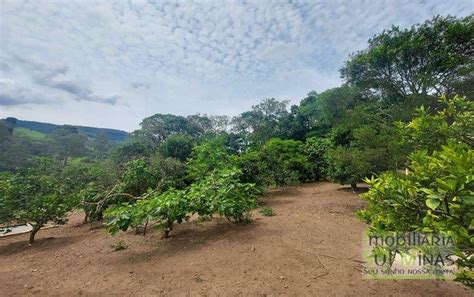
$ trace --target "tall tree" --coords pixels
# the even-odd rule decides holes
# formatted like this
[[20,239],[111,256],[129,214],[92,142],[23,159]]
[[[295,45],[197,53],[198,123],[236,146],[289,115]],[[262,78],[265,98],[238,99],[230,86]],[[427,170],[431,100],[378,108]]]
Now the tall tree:
[[415,25],[408,29],[401,29],[395,26],[373,37],[369,42],[368,48],[354,54],[341,70],[342,76],[347,82],[381,95],[386,102],[398,102],[403,101],[415,95],[438,95],[442,93],[450,94],[454,91],[456,83],[462,82],[472,74],[474,47],[474,14],[464,18],[446,17],[435,17],[420,25]]
[[185,134],[195,138],[203,134],[203,128],[195,124],[196,116],[191,121],[185,117],[168,114],[156,114],[142,120],[140,129],[133,132],[133,135],[140,141],[154,146],[158,145],[172,135],[181,134]]

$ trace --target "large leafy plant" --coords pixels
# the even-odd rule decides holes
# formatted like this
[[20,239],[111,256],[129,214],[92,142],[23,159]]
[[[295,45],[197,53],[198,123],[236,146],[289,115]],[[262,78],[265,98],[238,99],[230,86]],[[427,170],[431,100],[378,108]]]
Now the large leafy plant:
[[472,119],[473,104],[458,96],[450,99],[441,99],[446,108],[430,115],[421,108],[419,115],[409,123],[401,127],[405,139],[417,149],[410,156],[406,174],[391,172],[383,173],[377,178],[365,179],[371,186],[369,192],[362,196],[369,201],[366,209],[359,211],[360,217],[370,224],[373,231],[413,231],[441,233],[452,237],[457,245],[458,264],[461,268],[457,279],[473,287],[474,283],[474,260],[473,256],[474,246],[474,166],[474,153],[472,149],[472,133],[474,126]]
[[31,224],[33,228],[30,234],[29,243],[33,245],[36,233],[47,223],[52,221],[58,224],[64,224],[66,221],[66,215],[75,205],[75,200],[61,190],[62,188],[57,180],[53,176],[44,174],[41,166],[38,168],[32,168],[22,173],[13,174],[3,173],[0,176],[0,224],[23,224],[27,223]]

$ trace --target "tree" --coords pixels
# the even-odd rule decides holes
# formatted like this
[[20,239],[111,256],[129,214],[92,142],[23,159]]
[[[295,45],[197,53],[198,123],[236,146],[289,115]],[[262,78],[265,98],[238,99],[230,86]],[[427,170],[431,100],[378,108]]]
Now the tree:
[[268,141],[260,148],[248,151],[236,158],[236,162],[243,172],[242,181],[255,183],[261,186],[276,186],[292,184],[304,181],[309,177],[309,173],[310,165],[307,158],[304,154],[302,142],[293,140],[285,140],[274,138]]
[[187,173],[187,169],[186,164],[182,162],[177,159],[171,158],[165,158],[160,155],[156,155],[151,158],[151,169],[157,181],[158,186],[160,191],[166,191],[170,189],[183,189],[188,184]]
[[187,135],[173,135],[168,137],[165,141],[161,143],[159,147],[159,151],[164,157],[168,158],[168,157],[177,159],[181,161],[184,161],[191,155],[194,141],[191,136]]
[[118,189],[117,189],[119,193],[125,193],[135,197],[137,197],[145,193],[150,190],[154,189],[157,185],[156,177],[152,171],[143,159],[129,161],[125,166],[125,169],[118,185]]
[[124,204],[113,207],[106,211],[107,222],[106,227],[109,233],[114,234],[120,231],[125,231],[129,228],[145,225],[149,222],[155,222],[156,227],[164,230],[163,238],[167,238],[172,230],[174,223],[181,223],[188,220],[192,214],[196,213],[201,216],[211,216],[216,213],[226,217],[230,221],[236,223],[246,222],[248,218],[248,212],[256,206],[256,199],[258,191],[253,184],[246,184],[239,181],[240,172],[234,168],[212,172],[204,178],[192,185],[186,190],[171,190],[161,193],[154,193],[146,199],[139,200],[134,204]]
[[12,174],[6,173],[0,174],[0,223],[5,224],[23,224],[28,223],[32,224],[33,228],[30,234],[29,243],[34,243],[36,233],[47,223],[52,221],[58,224],[64,224],[66,221],[65,215],[71,210],[74,205],[74,200],[69,196],[62,193],[59,182],[51,176],[44,174],[42,164],[39,168],[31,169],[23,173]]
[[334,127],[348,122],[348,118],[351,111],[356,105],[357,103],[364,102],[364,97],[356,88],[346,85],[327,90],[320,94],[312,93],[302,101],[296,112],[300,117],[304,118],[307,125],[306,136],[317,136],[322,137]]
[[345,141],[339,145],[337,141],[332,141],[333,145],[327,150],[324,158],[327,164],[326,174],[329,179],[344,184],[350,184],[353,191],[356,189],[357,183],[361,182],[364,178],[387,170],[396,169],[404,165],[405,154],[399,142],[399,136],[393,126],[386,126],[378,124],[365,124],[353,130],[350,136],[350,141]]
[[371,230],[375,232],[382,231],[400,231],[405,232],[416,231],[429,233],[433,232],[453,237],[457,247],[458,264],[461,268],[457,279],[473,287],[474,281],[472,254],[474,239],[472,232],[474,217],[474,170],[472,165],[474,161],[474,154],[472,148],[472,132],[474,128],[472,117],[474,106],[462,98],[456,96],[450,99],[441,99],[446,108],[430,116],[423,110],[410,122],[402,127],[405,135],[416,150],[410,154],[407,174],[403,175],[392,172],[383,173],[376,178],[365,179],[371,186],[369,192],[362,197],[368,200],[367,208],[359,212],[360,217],[371,225]]
[[279,136],[283,133],[279,124],[288,115],[287,106],[289,102],[288,100],[279,101],[273,98],[263,100],[260,104],[252,106],[252,110],[242,113],[239,117],[234,117],[232,121],[233,127],[233,131],[237,134],[244,136],[246,143],[256,146],[261,144],[270,138]]
[[260,191],[253,183],[242,183],[240,177],[242,172],[236,168],[226,168],[211,173],[207,176],[196,183],[192,184],[187,191],[187,195],[190,203],[190,211],[201,216],[211,216],[216,213],[227,218],[231,222],[238,223],[242,223],[248,220],[248,212],[257,206],[256,198]]
[[213,171],[225,168],[231,166],[231,158],[226,149],[225,146],[223,137],[215,137],[210,139],[209,139],[198,145],[194,146],[193,151],[190,158],[188,162],[188,170],[189,176],[191,180],[198,180],[206,176]]
[[388,102],[396,102],[405,101],[414,95],[440,95],[444,93],[451,94],[454,90],[455,85],[467,78],[472,72],[472,50],[474,46],[474,15],[463,18],[445,17],[438,16],[420,25],[416,25],[403,30],[395,26],[375,36],[370,41],[367,49],[354,54],[341,71],[342,77],[349,83],[382,95],[382,99]]
[[[196,117],[191,117],[192,122],[184,117],[168,114],[156,114],[142,120],[140,129],[132,132],[136,139],[144,143],[152,146],[156,146],[167,139],[169,136],[178,134],[187,135],[196,138],[203,134],[204,132],[202,128],[196,124]],[[197,119],[201,120],[200,115]]]
[[441,147],[449,139],[459,142],[465,143],[474,148],[474,102],[468,101],[465,97],[455,96],[452,98],[441,97],[439,101],[443,109],[435,111],[426,108],[422,106],[416,110],[416,117],[407,125],[399,121],[398,126],[406,144],[411,150],[422,149],[426,149],[432,151]]
[[474,174],[474,152],[466,144],[450,142],[430,155],[426,150],[418,151],[410,155],[409,171],[407,175],[402,175],[391,172],[383,173],[376,179],[369,179],[365,181],[371,185],[369,192],[363,196],[368,202],[367,208],[359,212],[359,216],[371,225],[371,232],[389,231],[394,232],[410,232],[414,231],[440,234],[452,237],[457,246],[456,254],[459,258],[456,262],[461,268],[457,279],[471,286],[474,286],[474,279],[472,257],[472,252],[474,245],[474,237],[472,233],[474,218],[474,182],[472,178]]
[[88,151],[85,144],[87,140],[86,136],[79,134],[78,128],[73,126],[69,126],[65,125],[58,129],[50,136],[52,148],[52,153],[57,154],[58,158],[62,161],[63,165],[67,165],[68,157],[78,157],[87,155]]
[[111,146],[108,138],[105,132],[99,132],[96,136],[93,142],[93,147],[95,154],[96,159],[99,160],[103,159],[106,155]]

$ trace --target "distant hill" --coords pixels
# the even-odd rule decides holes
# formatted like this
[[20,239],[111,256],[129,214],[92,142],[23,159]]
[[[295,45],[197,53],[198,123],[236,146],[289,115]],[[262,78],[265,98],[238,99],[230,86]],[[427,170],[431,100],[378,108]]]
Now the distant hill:
[[[8,125],[14,128],[17,132],[23,134],[28,133],[27,131],[35,131],[40,133],[29,133],[31,136],[41,137],[41,133],[46,135],[51,134],[58,128],[62,127],[64,125],[58,125],[50,123],[46,123],[33,121],[26,121],[10,117],[2,120],[8,124]],[[127,141],[129,137],[129,133],[124,131],[120,130],[105,128],[97,128],[93,127],[70,125],[78,128],[79,133],[91,138],[95,138],[98,133],[103,133],[107,136],[110,141],[119,142],[123,142]]]

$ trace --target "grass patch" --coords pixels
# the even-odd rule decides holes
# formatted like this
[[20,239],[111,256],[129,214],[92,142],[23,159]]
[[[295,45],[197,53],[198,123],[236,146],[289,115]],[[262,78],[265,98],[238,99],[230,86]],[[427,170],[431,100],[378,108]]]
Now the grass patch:
[[260,209],[260,213],[264,216],[273,216],[275,215],[274,211],[271,207],[265,206]]
[[46,135],[40,132],[25,128],[16,128],[13,130],[13,134],[18,137],[23,138],[25,138],[37,140],[44,140],[46,137]]
[[118,251],[126,249],[127,247],[124,241],[123,240],[119,240],[113,245],[112,246],[114,250],[114,251]]

